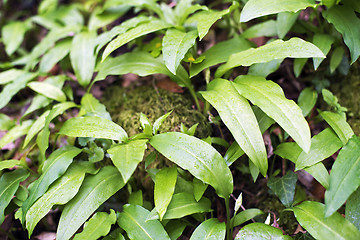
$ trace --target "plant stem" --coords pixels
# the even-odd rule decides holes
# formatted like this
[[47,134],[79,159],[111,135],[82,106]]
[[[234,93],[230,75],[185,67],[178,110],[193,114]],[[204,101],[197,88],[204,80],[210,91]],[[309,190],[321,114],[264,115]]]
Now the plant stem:
[[227,237],[226,238],[227,240],[231,240],[231,238],[232,238],[230,229],[231,227],[230,215],[229,202],[229,198],[228,196],[225,200],[226,212],[227,216],[226,229],[226,233]]

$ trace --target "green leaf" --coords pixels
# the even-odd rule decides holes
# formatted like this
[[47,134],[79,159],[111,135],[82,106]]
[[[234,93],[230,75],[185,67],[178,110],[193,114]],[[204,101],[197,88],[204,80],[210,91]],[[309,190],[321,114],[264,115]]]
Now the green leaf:
[[330,63],[330,73],[332,73],[337,69],[341,62],[345,53],[344,48],[341,46],[337,47],[337,49],[336,47],[331,56]]
[[273,20],[269,20],[257,24],[253,26],[252,26],[246,30],[240,35],[244,38],[250,39],[248,38],[265,37],[272,37],[277,35],[277,29],[276,22]]
[[30,81],[37,76],[37,73],[32,73],[26,72],[20,76],[15,80],[8,84],[4,87],[3,88],[0,94],[1,103],[0,104],[0,109],[1,109],[9,103],[13,96],[17,94],[21,89],[25,88],[26,84]]
[[5,50],[8,55],[11,56],[20,46],[23,41],[24,37],[25,34],[28,29],[28,23],[25,21],[15,21],[17,22],[13,22],[9,23],[2,27],[1,32],[3,42],[5,46]]
[[94,116],[87,116],[85,117],[78,117],[72,118],[66,121],[63,126],[60,130],[58,134],[61,134],[74,137],[87,137],[100,138],[111,139],[121,141],[127,140],[127,134],[123,128],[111,121],[100,117]]
[[264,240],[272,239],[281,240],[289,240],[293,239],[289,236],[283,235],[283,234],[282,230],[268,225],[263,223],[251,223],[242,228],[238,233],[235,238],[235,240],[253,240],[251,239]]
[[90,216],[96,209],[125,185],[120,174],[116,168],[112,166],[104,166],[95,176],[87,176],[81,186],[77,195],[69,202],[65,206],[60,218],[56,239],[59,240],[68,240]]
[[330,176],[330,185],[329,189],[325,193],[325,218],[330,216],[345,203],[346,199],[360,186],[360,138],[354,135],[348,142],[341,150],[338,155],[334,164],[333,164]]
[[72,162],[74,157],[76,157],[81,151],[80,149],[72,146],[65,146],[54,151],[44,163],[41,170],[41,174],[39,178],[30,184],[28,188],[29,192],[29,196],[24,202],[22,206],[22,210],[23,216],[22,218],[24,223],[26,214],[35,201],[45,193],[51,184],[65,173],[69,166]]
[[109,154],[112,161],[118,170],[121,174],[124,182],[127,182],[134,172],[138,164],[143,160],[144,152],[147,148],[146,144],[148,140],[135,140],[128,143],[116,145],[107,150]]
[[163,49],[162,48],[163,53],[163,57],[167,68],[176,76],[176,71],[181,61],[184,57],[186,53],[195,43],[197,36],[197,31],[191,31],[186,33],[175,29],[168,29],[162,41]]
[[45,73],[49,72],[54,66],[57,63],[65,57],[70,52],[71,44],[71,39],[66,39],[58,43],[51,49],[47,52],[45,53],[40,62],[39,69],[40,72]]
[[154,200],[156,210],[158,213],[160,217],[160,221],[162,221],[162,219],[165,213],[174,193],[177,177],[177,169],[176,167],[172,167],[170,168],[163,168],[157,173],[156,174],[155,179]]
[[48,191],[37,200],[31,207],[28,211],[26,215],[26,227],[29,232],[29,236],[32,234],[33,230],[37,224],[51,209],[55,205],[63,205],[70,201],[77,193],[85,177],[85,173],[90,173],[94,174],[96,170],[94,164],[87,162],[81,162],[77,163],[73,162],[69,167],[63,176],[55,181],[49,188]]
[[181,236],[187,225],[186,223],[180,220],[169,220],[171,221],[167,223],[165,227],[165,229],[171,239],[172,240],[176,240]]
[[241,13],[240,22],[246,22],[255,18],[272,14],[283,12],[297,12],[308,7],[315,7],[314,1],[310,0],[274,0],[270,2],[266,0],[249,0],[245,5]]
[[154,135],[157,134],[157,133],[160,128],[162,124],[165,120],[173,111],[172,109],[171,111],[163,115],[156,119],[154,123],[152,128],[152,132]]
[[[323,55],[327,55],[331,48],[331,46],[335,40],[333,37],[327,34],[315,34],[313,38],[313,44],[314,44],[325,54]],[[313,58],[314,68],[316,70],[324,59],[325,58]]]
[[128,199],[128,203],[131,204],[142,206],[143,206],[143,194],[141,190],[137,190],[139,191],[133,192],[131,193]]
[[295,13],[291,12],[279,12],[277,15],[276,25],[277,27],[277,33],[280,39],[283,39],[292,27],[296,21],[300,13],[300,12]]
[[237,214],[232,218],[233,226],[234,227],[238,226],[246,222],[259,215],[265,214],[264,213],[262,210],[253,208],[255,209],[247,209]]
[[241,148],[249,157],[254,164],[260,169],[262,174],[266,176],[268,163],[267,162],[267,156],[263,139],[253,111],[245,98],[241,96],[231,83],[232,82],[222,79],[215,79],[207,86],[209,91],[201,92],[202,96],[217,110],[223,122],[228,128]]
[[193,195],[193,194],[186,192],[180,192],[182,193],[177,193],[173,195],[172,199],[163,218],[164,219],[177,219],[196,213],[208,212],[211,211],[211,203],[209,199],[205,198],[203,198],[198,201],[196,201]]
[[262,77],[252,76],[238,76],[235,80],[233,85],[238,92],[244,97],[250,100],[255,105],[256,105],[270,117],[276,121],[299,145],[304,151],[308,152],[310,148],[310,130],[308,125],[302,114],[301,109],[292,100],[288,100],[284,95],[283,91],[279,85]]
[[91,31],[95,31],[100,28],[105,27],[111,23],[118,19],[123,15],[129,10],[129,6],[124,6],[111,8],[104,11],[104,10],[101,6],[97,6],[94,10],[91,11],[91,16],[90,14],[88,25],[88,29]]
[[308,153],[302,151],[296,161],[296,166],[295,171],[302,169],[308,166],[311,166],[329,157],[342,147],[342,143],[333,130],[329,128],[327,128],[315,136],[311,140],[311,147]]
[[347,199],[346,204],[345,215],[348,220],[357,227],[358,230],[360,230],[360,188],[359,188]]
[[190,72],[190,76],[191,78],[195,76],[203,70],[210,67],[220,63],[226,62],[232,54],[243,51],[250,48],[251,46],[249,42],[240,36],[236,36],[229,40],[223,41],[218,43],[202,54],[201,56],[205,58],[201,63],[192,65]]
[[168,240],[170,239],[164,228],[158,220],[147,220],[147,216],[148,216],[150,212],[144,208],[140,206],[136,205],[130,205],[128,204],[123,206],[123,212],[120,213],[117,221],[120,227],[125,230],[127,234],[130,239],[139,240],[164,240],[162,239]]
[[314,108],[318,98],[318,95],[316,91],[309,87],[302,90],[298,98],[298,105],[301,109],[304,117],[308,116],[312,109]]
[[119,35],[107,45],[103,53],[102,58],[102,62],[115,50],[125,44],[132,40],[133,40],[141,36],[146,35],[150,33],[155,32],[162,29],[171,27],[171,25],[167,23],[160,20],[153,20],[152,22],[146,23],[141,24],[131,29],[126,32]]
[[0,182],[0,225],[4,220],[5,216],[4,213],[5,209],[9,204],[14,195],[19,187],[20,182],[24,181],[29,175],[29,173],[25,170],[21,168],[19,168],[11,172],[7,172],[1,175]]
[[59,102],[63,102],[66,101],[66,96],[61,89],[49,83],[43,82],[31,82],[26,85],[36,92],[41,94],[51,99],[53,99]]
[[174,132],[167,132],[169,133],[158,134],[151,138],[150,143],[154,148],[171,161],[177,164],[182,168],[187,170],[194,176],[204,182],[213,186],[220,197],[227,199],[233,190],[233,181],[231,173],[224,160],[221,156],[212,146],[197,138],[180,133]]
[[81,108],[79,116],[86,113],[89,117],[89,115],[94,116],[100,117],[104,118],[108,120],[112,120],[110,115],[107,111],[105,106],[98,101],[92,94],[88,93],[87,93],[82,97],[81,102]]
[[294,61],[294,63],[293,70],[296,77],[299,77],[304,67],[308,60],[307,58],[296,58]]
[[5,84],[6,84],[13,81],[19,77],[23,74],[25,73],[23,72],[25,71],[13,68],[8,70],[0,72],[0,85]]
[[97,35],[95,31],[89,32],[82,32],[78,34],[73,38],[71,46],[70,55],[71,63],[78,81],[82,86],[87,86],[90,82],[92,78],[95,66],[96,57],[94,53]]
[[111,225],[115,224],[117,218],[114,210],[110,208],[110,214],[103,212],[98,212],[93,215],[84,225],[84,230],[80,233],[75,235],[74,240],[91,239],[97,239],[103,236],[105,236],[109,233],[111,229]]
[[267,185],[275,194],[280,200],[285,207],[290,207],[294,200],[295,190],[297,179],[297,175],[292,171],[288,171],[284,176],[280,178],[270,177],[268,181]]
[[345,43],[349,49],[351,54],[351,64],[357,60],[360,55],[360,28],[354,27],[360,25],[360,19],[356,15],[354,11],[351,7],[345,5],[341,6],[337,5],[321,13],[328,22],[333,24],[337,31],[339,31],[342,35]]
[[194,13],[195,11],[202,10],[208,10],[208,8],[206,6],[197,4],[192,4],[193,1],[191,0],[182,0],[184,1],[179,1],[176,5],[174,11],[176,22],[178,26],[182,26],[184,22],[190,14]]
[[46,118],[49,114],[50,110],[46,110],[39,118],[38,117],[35,121],[31,126],[27,133],[25,140],[24,139],[23,149],[25,149],[29,143],[37,133],[43,129],[45,125],[45,120]]
[[347,219],[343,218],[340,214],[336,212],[331,216],[327,218],[324,217],[325,213],[325,207],[322,203],[309,201],[306,201],[293,208],[294,213],[296,218],[303,228],[304,228],[315,238],[321,240],[335,239],[344,240],[352,240],[360,239],[360,233],[355,226],[350,223]]
[[269,62],[263,63],[256,63],[250,66],[248,71],[248,75],[252,75],[259,76],[267,77],[270,74],[274,72],[279,68],[281,63],[282,63],[283,59],[277,59]]
[[341,4],[342,3],[346,5],[351,6],[355,11],[360,13],[360,2],[359,2],[356,0],[341,0]]
[[354,134],[354,133],[350,126],[343,117],[339,114],[327,111],[323,111],[325,112],[320,112],[321,117],[326,121],[335,132],[340,139],[344,146],[348,141]]
[[219,77],[226,73],[229,70],[235,67],[242,66],[249,66],[255,63],[262,63],[271,61],[276,59],[293,58],[307,58],[314,57],[325,58],[325,56],[320,49],[319,49],[314,45],[299,38],[294,37],[287,41],[280,40],[276,40],[272,42],[257,48],[253,48],[231,55],[228,61],[223,65],[218,68],[215,74],[215,77]]
[[209,185],[205,184],[200,180],[196,178],[193,178],[193,189],[195,200],[198,201],[201,199],[208,186]]
[[211,218],[203,222],[195,229],[190,238],[190,240],[206,240],[211,239],[224,240],[225,238],[226,230],[226,226],[225,222],[220,223],[218,219],[215,218]]
[[26,134],[29,130],[33,122],[32,120],[27,120],[18,125],[17,125],[8,131],[0,140],[0,149],[1,149],[6,145],[14,141],[20,137]]
[[0,161],[0,171],[4,169],[12,168],[16,166],[21,165],[21,162],[19,160],[15,160],[15,159],[13,160],[4,160]]

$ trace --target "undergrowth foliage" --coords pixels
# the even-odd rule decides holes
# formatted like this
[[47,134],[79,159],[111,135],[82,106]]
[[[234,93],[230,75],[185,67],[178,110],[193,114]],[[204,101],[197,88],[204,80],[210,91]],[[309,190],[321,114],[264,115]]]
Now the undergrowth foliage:
[[[33,12],[23,9],[21,14],[11,14],[12,2],[4,0],[0,17],[2,48],[0,81],[1,87],[0,100],[0,129],[4,133],[0,141],[0,223],[13,214],[31,237],[38,224],[52,208],[61,212],[56,231],[56,239],[176,239],[185,234],[192,239],[318,239],[360,239],[360,141],[346,120],[346,110],[323,82],[316,82],[302,90],[296,102],[286,98],[279,84],[266,78],[278,69],[285,58],[293,58],[293,73],[297,78],[304,72],[312,77],[320,71],[329,75],[346,73],[360,56],[360,3],[356,0],[276,0],[220,1],[216,4],[207,4],[199,1],[113,0],[72,1],[42,0]],[[156,91],[152,92],[157,102],[164,103],[154,81],[161,73],[192,95],[193,106],[182,106],[201,115],[192,119],[208,119],[221,134],[212,134],[204,127],[200,139],[196,133],[199,123],[174,122],[172,116],[180,110],[160,108],[161,116],[148,116],[143,112],[135,112],[140,129],[127,129],[115,122],[103,103],[91,93],[94,86],[129,73],[152,79]],[[234,190],[238,175],[232,171],[239,162],[246,165],[242,178],[256,183],[266,179],[268,189],[279,199],[285,212],[292,213],[303,230],[286,234],[278,227],[276,215],[256,208],[245,209],[244,194]],[[298,183],[298,172],[309,174],[326,189],[323,202],[311,200]],[[205,51],[199,51],[210,35],[217,35],[220,29],[226,30],[226,39],[216,43]],[[224,220],[216,215],[218,204],[211,204],[215,200],[226,208]],[[312,133],[309,123],[314,121],[328,127]],[[22,111],[15,119],[11,109],[19,105]],[[320,101],[325,102],[330,110],[316,109]],[[258,46],[248,39],[268,39]],[[265,145],[263,136],[271,134],[270,143]],[[277,159],[283,162],[281,169],[273,162]],[[345,204],[345,216],[337,211]],[[231,137],[224,137],[222,129],[226,129]],[[310,57],[313,61],[313,68],[306,64]],[[333,163],[326,160],[331,156],[337,160]],[[115,109],[111,109],[112,115],[118,115]],[[165,121],[168,128],[160,128]],[[150,105],[141,109],[158,107]],[[130,119],[135,116],[121,116]]]

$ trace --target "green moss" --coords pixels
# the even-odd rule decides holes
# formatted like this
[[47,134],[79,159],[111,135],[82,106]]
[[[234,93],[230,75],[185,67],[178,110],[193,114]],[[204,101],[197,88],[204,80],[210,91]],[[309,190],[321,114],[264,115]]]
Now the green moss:
[[130,136],[135,134],[141,132],[139,119],[140,113],[144,113],[149,119],[153,123],[157,118],[170,111],[173,110],[172,114],[165,120],[160,129],[159,132],[175,131],[180,131],[180,126],[182,122],[187,128],[199,122],[195,135],[201,138],[208,137],[211,133],[211,127],[205,116],[199,111],[192,108],[192,104],[191,97],[181,94],[169,92],[162,89],[155,89],[150,86],[144,86],[138,87],[133,90],[125,89],[118,86],[112,86],[106,90],[103,101],[107,109],[110,113],[114,121],[124,128]]

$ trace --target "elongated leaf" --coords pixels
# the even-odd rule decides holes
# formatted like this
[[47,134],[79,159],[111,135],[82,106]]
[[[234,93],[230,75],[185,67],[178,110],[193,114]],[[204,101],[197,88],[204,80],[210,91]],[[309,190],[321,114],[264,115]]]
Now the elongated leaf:
[[354,134],[354,133],[350,126],[346,121],[340,114],[335,113],[331,112],[325,111],[324,112],[320,112],[321,117],[325,118],[324,119],[331,127],[335,132],[342,142],[344,146],[348,141]]
[[193,4],[191,0],[186,0],[182,1],[179,1],[176,6],[174,10],[175,17],[177,25],[179,26],[183,25],[184,21],[186,20],[189,15],[199,10],[208,10],[208,8],[206,6],[198,4]]
[[170,133],[158,134],[151,138],[150,143],[154,148],[170,160],[184,169],[188,170],[190,173],[202,181],[214,187],[218,195],[226,199],[233,190],[233,181],[231,173],[224,160],[221,156],[212,146],[197,138],[180,133],[174,132],[168,132]]
[[283,12],[296,12],[300,10],[304,9],[308,7],[315,7],[314,1],[310,0],[274,0],[270,2],[266,0],[249,0],[245,5],[241,13],[240,22],[246,22],[255,18],[267,15]]
[[2,27],[1,31],[3,43],[4,43],[6,52],[9,56],[13,54],[20,46],[24,38],[25,33],[28,29],[27,25],[28,25],[26,21],[25,22],[21,21],[15,21],[17,22],[13,22],[9,23]]
[[172,240],[176,240],[181,236],[187,225],[186,223],[180,220],[169,220],[171,221],[167,223],[165,227],[165,229],[171,239]]
[[263,63],[256,63],[250,66],[249,68],[248,75],[253,75],[266,77],[270,74],[276,71],[280,66],[280,65],[284,59],[277,59],[269,62]]
[[[325,54],[323,55],[327,55],[331,48],[332,43],[336,40],[331,36],[327,34],[315,34],[313,38],[313,44],[314,44]],[[316,70],[324,59],[325,58],[313,58],[314,65],[314,69]]]
[[1,113],[0,114],[0,130],[4,131],[5,129],[5,131],[11,129],[15,124],[15,120],[11,119],[8,115]]
[[120,174],[116,168],[111,166],[105,166],[95,175],[86,177],[78,193],[71,201],[66,204],[64,209],[60,218],[56,239],[59,240],[65,240],[69,239],[97,208],[113,195],[125,185]]
[[311,111],[314,107],[317,101],[318,95],[316,91],[309,87],[302,90],[298,98],[298,105],[301,109],[304,117],[308,116]]
[[91,115],[95,116],[102,117],[108,120],[112,120],[110,115],[107,111],[105,106],[98,101],[92,94],[88,93],[87,93],[82,97],[81,102],[81,110],[79,114],[79,115],[84,114]]
[[21,125],[17,125],[8,131],[0,140],[0,149],[2,148],[9,143],[10,143],[14,141],[20,137],[26,134],[29,130],[33,122],[32,120],[23,121]]
[[123,207],[123,212],[120,213],[117,221],[120,227],[125,230],[130,239],[139,240],[148,240],[146,239],[155,240],[161,240],[165,239],[168,240],[170,239],[168,235],[161,224],[158,220],[147,220],[147,216],[148,216],[150,212],[144,208],[140,206],[136,205],[130,205],[128,204]]
[[181,61],[184,57],[186,53],[195,43],[197,36],[197,32],[193,31],[185,33],[176,29],[168,29],[162,41],[163,49],[163,57],[167,68],[176,76],[176,71]]
[[325,216],[327,217],[331,216],[334,212],[342,206],[346,200],[360,185],[360,138],[354,135],[342,149],[339,154],[332,168],[330,176],[330,185],[329,189],[325,193]]
[[238,93],[229,80],[217,79],[211,82],[208,86],[208,91],[201,92],[202,96],[217,110],[223,122],[228,128],[241,148],[249,157],[254,164],[260,169],[262,174],[266,177],[267,167],[267,156],[263,139],[255,116],[247,100]]
[[288,171],[283,177],[279,178],[271,177],[268,181],[267,186],[274,192],[276,196],[278,196],[280,200],[285,207],[290,207],[293,202],[295,194],[295,190],[297,179],[297,175],[292,171]]
[[329,128],[327,128],[320,133],[314,136],[311,140],[311,147],[309,152],[307,153],[303,151],[301,153],[296,161],[296,171],[305,168],[303,167],[311,166],[329,157],[342,147],[342,143],[333,130]]
[[123,128],[111,121],[100,117],[92,116],[88,116],[84,117],[80,117],[72,118],[66,121],[63,126],[60,130],[58,134],[63,134],[68,136],[77,137],[84,137],[103,138],[116,140],[123,141],[127,138],[127,134]]
[[193,178],[193,189],[195,200],[198,201],[201,199],[208,186],[208,185],[204,183],[200,180],[196,178]]
[[117,218],[114,210],[110,208],[110,214],[103,212],[99,212],[95,213],[93,217],[84,224],[84,230],[80,233],[75,235],[74,240],[93,239],[97,239],[108,234],[111,229],[111,225],[115,223]]
[[241,76],[236,78],[233,85],[240,94],[251,101],[255,105],[256,105],[270,117],[276,121],[299,145],[305,152],[308,152],[310,148],[310,130],[308,125],[302,114],[301,109],[291,100],[286,99],[280,86],[273,82],[269,81],[262,77],[250,76]]
[[294,61],[294,63],[293,70],[296,77],[299,77],[304,67],[308,60],[307,58],[296,58]]
[[180,65],[177,70],[177,74],[175,75],[170,72],[165,65],[161,57],[157,58],[153,58],[150,53],[144,52],[130,52],[132,53],[127,53],[115,58],[108,57],[104,62],[99,65],[98,70],[99,72],[95,80],[97,81],[104,79],[108,75],[120,75],[129,73],[133,73],[141,76],[145,76],[152,75],[158,73],[164,74],[170,77],[170,78],[181,86],[185,86],[189,88],[192,86],[186,70]]
[[342,60],[345,53],[344,48],[342,46],[338,46],[340,47],[335,48],[331,56],[330,63],[330,72],[331,74],[338,68],[341,63]]
[[223,41],[218,43],[202,54],[201,57],[206,57],[201,63],[193,65],[190,70],[190,77],[194,77],[203,70],[211,66],[227,61],[232,54],[243,51],[250,48],[251,46],[249,42],[240,36],[236,36],[229,40]]
[[50,187],[47,192],[43,195],[33,204],[29,210],[26,215],[26,227],[28,231],[30,236],[37,223],[49,212],[54,205],[61,205],[65,204],[73,198],[77,193],[84,179],[86,173],[95,173],[95,166],[88,162],[72,163],[68,169],[63,176],[54,182]]
[[276,40],[270,43],[257,48],[253,48],[231,55],[229,59],[226,64],[220,66],[216,72],[215,77],[220,77],[224,74],[229,70],[235,67],[240,66],[249,66],[255,63],[259,63],[268,62],[276,59],[293,58],[307,58],[314,57],[325,58],[325,57],[321,50],[311,43],[305,41],[299,38],[294,37],[287,41],[280,40]]
[[351,63],[353,63],[357,60],[360,55],[360,28],[354,27],[360,25],[360,19],[356,15],[354,11],[351,7],[344,5],[343,6],[337,5],[323,12],[322,13],[325,19],[329,22],[333,24],[337,31],[338,31],[343,35],[344,41],[350,51],[351,55]]
[[347,199],[346,204],[345,215],[348,220],[357,227],[357,228],[360,232],[360,188],[359,188]]
[[251,223],[242,228],[238,233],[235,238],[235,240],[250,240],[254,239],[261,240],[273,239],[280,240],[289,240],[293,239],[289,236],[283,235],[283,231],[279,229],[268,225],[263,223]]
[[164,168],[162,169],[156,174],[155,179],[154,200],[156,210],[158,213],[160,217],[160,221],[162,221],[162,219],[172,198],[175,188],[177,177],[177,171],[176,167],[171,167],[173,168]]
[[13,68],[8,70],[0,72],[0,85],[5,84],[6,84],[13,81],[23,74],[24,72],[25,71],[21,70],[18,69]]
[[66,101],[66,96],[61,89],[51,84],[44,82],[31,82],[26,85],[36,92],[41,94],[51,99],[53,99],[57,101],[62,102]]
[[30,73],[26,72],[17,78],[17,79],[10,83],[5,86],[2,90],[0,94],[0,98],[1,100],[0,105],[0,109],[1,109],[8,104],[14,95],[18,93],[21,89],[25,88],[26,84],[30,81],[37,76],[37,73]]
[[241,36],[248,39],[251,38],[262,37],[266,36],[267,37],[272,37],[277,35],[277,29],[276,22],[273,20],[269,20],[255,25],[249,28],[245,31],[243,32]]
[[293,208],[294,213],[296,218],[303,228],[304,228],[315,238],[321,240],[335,239],[344,240],[352,240],[360,239],[360,233],[355,226],[350,223],[347,219],[343,218],[340,214],[336,212],[331,216],[327,218],[324,217],[325,213],[325,207],[322,203],[309,201],[306,201]]
[[70,51],[71,46],[71,42],[70,38],[60,42],[55,45],[54,48],[50,49],[47,53],[45,53],[41,60],[39,68],[39,71],[45,73],[49,72],[54,66],[57,63],[65,57]]
[[28,189],[29,191],[29,196],[24,202],[22,206],[23,222],[28,211],[34,202],[45,193],[50,185],[61,176],[63,175],[69,166],[72,162],[74,157],[78,155],[82,151],[76,147],[70,146],[66,146],[61,148],[60,148],[53,152],[45,162],[41,170],[41,174],[39,178],[29,185]]
[[210,239],[225,240],[226,228],[225,222],[219,223],[218,219],[212,218],[201,223],[194,231],[190,238],[190,240],[198,240],[202,239],[206,240]]
[[279,12],[277,16],[276,24],[277,26],[277,33],[280,39],[283,39],[288,32],[294,24],[296,21],[300,13],[300,12],[295,13],[291,12]]
[[[157,134],[158,131],[163,123],[166,119],[172,112],[172,111],[169,112],[163,115],[156,119],[153,125],[152,129],[152,133],[153,135]],[[145,133],[145,130],[144,131]]]
[[155,32],[162,29],[171,27],[171,25],[165,22],[158,20],[153,20],[152,22],[146,23],[141,24],[120,35],[109,43],[106,47],[103,53],[102,58],[102,62],[108,57],[110,53],[111,53],[118,48],[132,40],[144,35],[154,32]]
[[264,213],[262,210],[253,208],[255,209],[247,209],[243,211],[242,211],[234,216],[232,220],[233,222],[233,227],[235,227],[244,223],[259,215],[265,214]]
[[142,161],[144,154],[145,149],[147,148],[146,144],[148,140],[135,140],[128,143],[123,144],[119,145],[116,145],[108,150],[111,159],[118,170],[121,174],[124,182],[126,183],[132,175],[136,168],[138,164]]
[[48,110],[47,110],[37,119],[36,120],[31,126],[27,133],[25,140],[24,139],[23,149],[25,149],[28,144],[33,138],[45,125],[45,120],[48,115],[50,111]]
[[0,161],[0,171],[4,169],[11,168],[12,168],[21,164],[22,163],[18,160],[14,160],[16,159],[12,160],[6,160]]
[[24,181],[29,175],[29,173],[25,170],[21,168],[19,168],[14,171],[5,173],[1,176],[0,181],[0,222],[1,224],[4,220],[5,216],[4,215],[4,211],[5,209],[8,205],[19,187],[20,182]]

